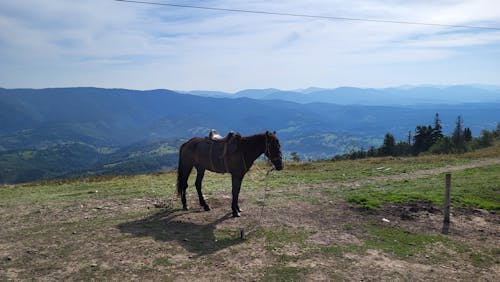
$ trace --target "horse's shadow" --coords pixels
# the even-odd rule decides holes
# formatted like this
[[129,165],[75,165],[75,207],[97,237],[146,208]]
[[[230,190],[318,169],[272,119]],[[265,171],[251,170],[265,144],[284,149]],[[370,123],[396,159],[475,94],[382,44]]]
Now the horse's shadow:
[[168,210],[163,210],[145,218],[125,223],[118,225],[119,230],[123,233],[127,233],[137,237],[151,237],[159,241],[176,241],[189,252],[194,253],[198,256],[206,255],[242,242],[236,231],[235,232],[216,234],[216,226],[227,219],[231,218],[231,214],[227,214],[207,224],[197,224],[176,219],[181,215],[186,214],[177,210]]

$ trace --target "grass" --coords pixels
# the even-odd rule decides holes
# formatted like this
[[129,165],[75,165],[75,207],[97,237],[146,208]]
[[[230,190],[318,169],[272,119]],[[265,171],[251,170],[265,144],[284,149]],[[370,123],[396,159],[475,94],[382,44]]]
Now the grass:
[[[365,231],[358,236],[363,244],[359,245],[352,245],[348,244],[338,245],[331,245],[320,248],[320,253],[327,257],[334,257],[341,258],[347,253],[357,253],[362,254],[371,249],[379,250],[398,259],[407,259],[416,258],[420,256],[428,256],[426,251],[427,247],[436,244],[443,244],[447,246],[455,246],[455,242],[446,237],[440,235],[420,234],[413,233],[401,228],[387,227],[383,227],[372,224],[358,226]],[[438,261],[438,256],[434,253],[433,262]]]
[[277,282],[281,281],[285,282],[292,281],[304,281],[306,276],[308,272],[308,269],[303,267],[278,266],[277,266],[272,266],[264,270],[264,274],[260,281],[270,281]]
[[[429,201],[436,205],[442,205],[444,200],[444,182],[445,176],[442,174],[435,176],[427,177],[424,182],[420,179],[397,181],[388,181],[384,183],[372,183],[364,185],[354,190],[346,190],[345,195],[346,199],[359,207],[374,210],[378,209],[385,203],[405,203],[417,201]],[[452,206],[479,208],[495,211],[500,211],[500,165],[494,165],[487,167],[470,169],[452,173],[451,199]]]
[[[239,219],[225,219],[215,223],[224,211],[218,208],[231,200],[220,195],[230,196],[230,176],[207,173],[203,189],[214,209],[211,213],[198,212],[195,207],[188,213],[177,211],[180,206],[176,193],[174,172],[158,174],[95,178],[0,186],[0,212],[2,247],[0,251],[0,280],[29,280],[35,277],[45,280],[124,280],[199,279],[224,280],[301,281],[321,277],[340,279],[358,271],[370,274],[373,269],[358,264],[355,257],[366,257],[367,250],[377,250],[389,258],[433,266],[446,265],[447,258],[465,265],[467,269],[476,268],[477,272],[487,272],[492,266],[500,263],[500,249],[491,246],[492,235],[486,232],[480,246],[441,235],[411,232],[401,227],[390,227],[378,225],[363,217],[355,220],[340,218],[344,213],[333,213],[331,219],[323,218],[317,221],[316,215],[329,216],[329,210],[345,199],[361,207],[375,210],[387,203],[403,203],[415,201],[428,201],[441,206],[443,197],[444,175],[431,176],[397,181],[378,178],[358,187],[342,185],[356,180],[469,163],[480,158],[500,156],[500,145],[469,154],[446,156],[424,156],[416,158],[380,158],[351,161],[300,163],[287,163],[285,171],[273,172],[266,177],[266,167],[262,164],[256,165],[244,181],[242,190],[243,208],[260,209],[259,200],[266,208],[252,212],[265,220],[249,218],[247,212]],[[496,212],[500,211],[500,164],[486,167],[456,171],[452,177],[452,205],[487,209]],[[242,226],[254,226],[256,221],[263,224],[243,240],[238,236]],[[351,236],[355,241],[338,240],[327,237],[330,230]],[[297,216],[308,216],[301,221],[282,214],[273,218],[274,207],[278,212],[295,211]],[[194,172],[190,179],[189,200],[195,201]],[[157,198],[167,202],[160,208],[152,207]],[[319,232],[325,232],[318,242],[309,238]],[[302,213],[295,208],[310,208]],[[313,276],[321,271],[323,275]],[[346,214],[358,212],[350,210]]]
[[366,226],[369,235],[365,239],[365,247],[371,249],[376,249],[384,251],[386,253],[391,254],[400,259],[404,259],[409,257],[422,255],[428,245],[439,243],[450,245],[450,240],[446,237],[438,235],[420,234],[414,234],[399,228],[382,228],[374,226]]
[[289,246],[295,245],[300,247],[304,246],[306,238],[310,235],[307,231],[301,230],[293,230],[282,228],[279,228],[271,230],[261,230],[259,236],[265,238],[265,246],[268,251],[272,251],[283,248]]
[[174,172],[164,174],[110,177],[104,178],[73,180],[52,181],[28,184],[0,186],[0,204],[19,203],[37,203],[70,202],[100,199],[124,199],[147,196],[164,196],[167,194],[173,194]]
[[[500,156],[500,142],[495,146],[474,152],[461,155],[440,155],[403,158],[395,158],[391,157],[341,161],[323,161],[303,163],[286,163],[285,170],[278,172],[272,172],[266,177],[268,167],[263,163],[257,163],[247,175],[243,183],[242,191],[260,191],[265,188],[271,189],[345,181],[352,181],[376,176],[391,175],[452,165],[466,164],[475,159],[490,156]],[[0,204],[6,204],[14,202],[36,203],[57,202],[65,202],[95,199],[125,199],[134,197],[153,196],[167,196],[176,194],[176,172],[171,172],[157,174],[90,178],[82,179],[49,181],[16,185],[8,185],[0,186]],[[228,174],[218,174],[207,172],[203,184],[203,192],[208,195],[224,191],[230,194],[231,180]],[[194,192],[195,171],[193,171],[189,180],[190,191]]]
[[163,256],[162,257],[156,258],[154,261],[154,265],[157,266],[171,266],[172,264],[172,263],[169,258],[170,257]]

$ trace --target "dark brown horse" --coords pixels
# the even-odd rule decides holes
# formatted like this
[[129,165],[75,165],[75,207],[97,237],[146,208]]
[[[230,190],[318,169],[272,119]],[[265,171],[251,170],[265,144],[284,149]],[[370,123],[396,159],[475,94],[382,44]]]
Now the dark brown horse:
[[272,133],[267,131],[265,133],[242,137],[237,133],[230,133],[227,137],[222,140],[213,140],[207,137],[205,138],[196,137],[191,139],[182,145],[179,152],[178,175],[177,188],[178,194],[181,198],[183,209],[187,211],[186,195],[187,181],[194,166],[197,171],[197,176],[195,184],[198,194],[200,204],[207,211],[211,210],[205,201],[202,192],[202,180],[206,169],[214,172],[221,173],[230,173],[232,178],[232,213],[233,217],[239,217],[241,211],[238,205],[238,199],[242,181],[245,175],[249,170],[257,158],[263,154],[271,161],[276,170],[283,170],[283,165],[280,144],[275,132]]

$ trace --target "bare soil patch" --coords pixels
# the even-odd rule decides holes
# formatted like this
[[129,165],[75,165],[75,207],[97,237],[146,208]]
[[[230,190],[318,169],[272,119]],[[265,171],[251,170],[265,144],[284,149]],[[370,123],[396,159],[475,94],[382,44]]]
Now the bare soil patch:
[[[198,206],[196,194],[192,191],[188,196],[190,211],[180,211],[180,200],[173,196],[164,198],[149,197],[115,200],[91,200],[61,203],[0,206],[2,225],[0,232],[0,280],[156,280],[189,281],[270,280],[281,276],[290,281],[296,280],[327,281],[343,280],[360,281],[498,281],[500,277],[500,217],[497,213],[472,208],[453,208],[449,236],[441,236],[442,216],[441,207],[423,201],[404,204],[387,204],[377,211],[360,210],[351,204],[323,192],[325,187],[333,188],[348,185],[354,186],[369,182],[423,177],[456,169],[462,169],[500,163],[498,159],[489,159],[464,166],[428,170],[406,174],[369,178],[357,181],[267,191],[268,197],[263,204],[257,192],[241,192],[242,218],[230,218],[230,197],[225,193],[213,193],[208,201],[213,211],[205,212]],[[388,238],[378,235],[388,230],[396,232],[396,236],[426,236],[432,239],[421,248],[412,242],[393,241],[394,245],[409,249],[410,256],[403,257],[378,245]],[[296,193],[291,196],[285,192],[292,190]]]

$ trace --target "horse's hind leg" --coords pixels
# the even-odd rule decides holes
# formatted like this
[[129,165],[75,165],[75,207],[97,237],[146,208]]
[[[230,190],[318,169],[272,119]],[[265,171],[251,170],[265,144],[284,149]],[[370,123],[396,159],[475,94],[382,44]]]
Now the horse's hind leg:
[[196,188],[198,193],[200,206],[202,206],[203,207],[205,211],[209,211],[210,209],[204,198],[201,190],[202,188],[202,181],[204,176],[205,170],[204,168],[196,168],[197,170],[197,176],[195,184]]
[[187,211],[188,209],[186,197],[186,191],[188,187],[188,179],[192,169],[192,165],[191,167],[183,167],[182,169],[184,173],[183,177],[179,180],[179,183],[181,191],[181,200],[183,208],[183,210]]

